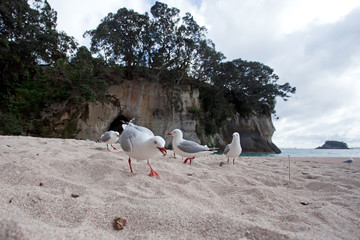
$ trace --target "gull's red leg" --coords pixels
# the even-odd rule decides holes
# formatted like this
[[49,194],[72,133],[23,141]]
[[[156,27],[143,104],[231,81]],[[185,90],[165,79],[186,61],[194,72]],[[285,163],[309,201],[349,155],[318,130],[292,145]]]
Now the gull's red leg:
[[131,159],[130,156],[128,160],[131,173],[133,173],[132,167],[131,164]]
[[111,143],[111,147],[112,146],[114,150],[118,150],[114,147]]
[[190,158],[186,158],[184,162],[185,163],[187,163],[188,160],[190,160],[189,164],[191,165],[192,159],[196,158],[194,157]]
[[149,175],[147,176],[151,176],[154,177],[159,176],[159,174],[153,170],[151,166],[150,165],[149,160],[147,160],[148,166],[150,167],[151,171]]
[[108,147],[108,143],[107,146],[107,150],[110,151]]

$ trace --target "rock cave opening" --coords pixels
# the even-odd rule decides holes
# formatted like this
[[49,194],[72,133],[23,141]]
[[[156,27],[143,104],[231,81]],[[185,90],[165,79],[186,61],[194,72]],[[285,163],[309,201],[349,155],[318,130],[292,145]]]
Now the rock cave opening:
[[123,122],[123,121],[128,122],[129,120],[128,118],[123,115],[120,115],[112,121],[110,125],[108,130],[118,131],[120,134],[123,130],[122,126]]

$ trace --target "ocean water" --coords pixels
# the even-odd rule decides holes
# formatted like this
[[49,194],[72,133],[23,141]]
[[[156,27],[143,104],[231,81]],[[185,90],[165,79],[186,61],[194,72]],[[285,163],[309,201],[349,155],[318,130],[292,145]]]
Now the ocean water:
[[308,149],[288,148],[283,148],[285,149],[280,149],[282,153],[278,154],[263,154],[243,153],[239,156],[256,156],[277,157],[288,157],[286,156],[295,157],[342,157],[346,158],[353,157],[360,157],[360,148],[344,149]]

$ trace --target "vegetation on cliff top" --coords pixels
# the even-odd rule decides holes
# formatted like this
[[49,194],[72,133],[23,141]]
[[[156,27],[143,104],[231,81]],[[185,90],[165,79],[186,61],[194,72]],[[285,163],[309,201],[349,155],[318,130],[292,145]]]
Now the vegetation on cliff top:
[[296,91],[289,83],[278,84],[278,77],[270,67],[258,62],[249,62],[239,58],[232,61],[224,61],[225,57],[221,52],[216,51],[214,43],[206,37],[206,29],[197,24],[189,12],[180,18],[180,10],[156,1],[149,13],[141,14],[122,7],[115,13],[109,13],[95,29],[87,31],[84,35],[91,37],[91,50],[83,46],[78,47],[73,37],[56,30],[57,15],[46,0],[5,0],[0,2],[0,101],[0,129],[2,133],[14,134],[33,130],[32,120],[41,118],[41,112],[47,109],[51,103],[78,103],[89,101],[103,100],[106,88],[113,80],[115,76],[126,79],[142,78],[160,82],[170,88],[184,84],[190,84],[199,88],[202,105],[201,113],[206,123],[205,131],[212,134],[225,120],[235,112],[245,115],[263,114],[268,115],[275,113],[276,96],[286,100]]

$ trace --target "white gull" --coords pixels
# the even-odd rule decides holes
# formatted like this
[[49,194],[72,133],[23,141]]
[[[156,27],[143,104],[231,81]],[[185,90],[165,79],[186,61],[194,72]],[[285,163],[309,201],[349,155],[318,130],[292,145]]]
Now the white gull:
[[168,153],[164,147],[165,145],[165,140],[159,136],[154,136],[153,132],[147,128],[133,124],[134,118],[129,123],[121,125],[124,129],[120,137],[120,143],[122,148],[129,157],[128,161],[129,163],[130,171],[133,172],[131,164],[131,158],[138,160],[147,160],[147,163],[150,168],[151,172],[150,172],[149,176],[158,176],[158,173],[155,172],[150,165],[149,160],[151,158],[160,151],[164,156]]
[[112,149],[117,150],[112,144],[116,142],[119,138],[120,136],[119,132],[110,130],[112,131],[108,131],[101,135],[101,136],[99,140],[101,142],[105,142],[107,145],[107,150],[110,151],[108,147],[108,143],[109,144],[114,148]]
[[224,152],[224,153],[228,159],[228,163],[229,162],[229,158],[233,158],[233,166],[234,164],[235,158],[236,158],[241,154],[242,150],[240,142],[240,137],[239,133],[235,132],[234,132],[232,136],[233,137],[232,142],[225,147]]
[[189,160],[190,160],[189,164],[191,164],[191,162],[195,157],[207,154],[212,154],[213,152],[211,149],[206,146],[198,144],[198,143],[191,141],[183,139],[183,134],[181,130],[177,129],[176,129],[171,132],[167,134],[173,136],[172,144],[174,152],[179,155],[186,158],[184,162],[185,164]]
[[350,168],[353,162],[354,162],[353,158],[350,157],[350,158],[344,161],[344,163],[348,163],[350,166]]

